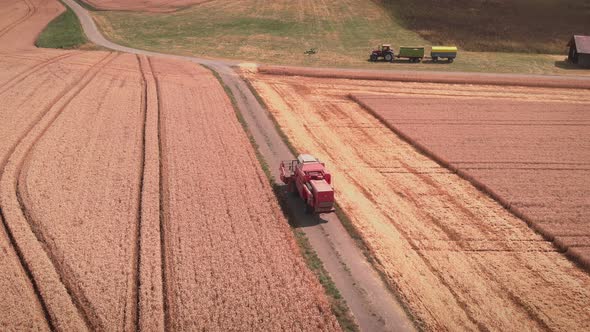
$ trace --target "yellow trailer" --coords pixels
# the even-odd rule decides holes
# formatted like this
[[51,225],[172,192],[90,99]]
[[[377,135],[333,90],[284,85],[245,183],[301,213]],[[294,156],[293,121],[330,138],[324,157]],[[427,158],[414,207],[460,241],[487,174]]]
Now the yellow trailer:
[[454,60],[457,56],[457,47],[453,46],[433,46],[431,52],[431,57],[433,62],[438,62],[438,60],[442,58],[446,58],[449,62],[453,62]]

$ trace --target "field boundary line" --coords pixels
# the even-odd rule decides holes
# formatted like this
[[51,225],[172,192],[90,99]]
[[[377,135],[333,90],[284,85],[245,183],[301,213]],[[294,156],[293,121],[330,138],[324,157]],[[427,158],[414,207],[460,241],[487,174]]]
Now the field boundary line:
[[438,72],[382,71],[382,72],[366,70],[318,68],[295,67],[263,65],[258,67],[258,72],[262,74],[282,76],[298,76],[320,78],[364,80],[383,81],[430,83],[448,84],[514,86],[548,88],[590,89],[590,79],[577,77],[539,75],[529,75],[494,74],[484,73]]
[[[0,203],[2,207],[1,212],[6,230],[14,240],[12,244],[20,254],[19,258],[32,278],[31,283],[40,291],[36,294],[48,314],[49,322],[54,329],[61,330],[85,330],[89,328],[87,317],[80,310],[79,305],[64,283],[63,277],[56,268],[54,257],[43,242],[39,238],[34,227],[27,218],[28,214],[20,199],[18,191],[18,178],[23,165],[29,152],[71,101],[98,74],[99,70],[118,55],[110,53],[91,67],[75,82],[71,84],[60,93],[31,124],[18,139],[9,151],[6,158],[2,162],[2,175],[0,179]],[[57,106],[57,110],[51,114],[60,101],[62,105]],[[72,93],[72,89],[77,85],[78,89]]]
[[409,144],[422,154],[434,161],[441,166],[449,170],[470,183],[480,191],[500,204],[506,210],[517,218],[522,220],[534,231],[541,236],[547,241],[553,244],[558,251],[564,254],[580,267],[590,273],[590,262],[584,261],[580,255],[570,251],[568,247],[563,246],[555,240],[555,237],[541,227],[526,214],[492,189],[467,172],[451,164],[451,162],[440,156],[422,144],[412,138],[397,127],[389,122],[377,112],[374,110],[362,100],[353,94],[348,94],[349,98],[370,114],[404,141]]

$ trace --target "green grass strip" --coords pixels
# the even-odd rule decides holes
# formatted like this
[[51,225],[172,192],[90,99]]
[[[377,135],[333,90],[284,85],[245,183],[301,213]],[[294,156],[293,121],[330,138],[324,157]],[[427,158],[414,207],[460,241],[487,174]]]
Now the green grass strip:
[[73,11],[68,7],[66,5],[66,11],[62,14],[50,22],[40,35],[35,43],[37,47],[47,48],[70,49],[75,49],[88,42],[77,17]]

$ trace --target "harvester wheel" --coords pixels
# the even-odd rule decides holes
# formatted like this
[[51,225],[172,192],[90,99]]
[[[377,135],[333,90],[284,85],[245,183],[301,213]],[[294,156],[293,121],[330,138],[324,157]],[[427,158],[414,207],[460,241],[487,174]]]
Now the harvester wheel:
[[386,53],[384,57],[385,61],[390,62],[394,61],[393,60],[393,55],[390,53]]
[[438,62],[438,57],[433,57],[432,60],[434,63]]
[[449,58],[448,61],[449,63],[453,63],[454,62],[454,58]]

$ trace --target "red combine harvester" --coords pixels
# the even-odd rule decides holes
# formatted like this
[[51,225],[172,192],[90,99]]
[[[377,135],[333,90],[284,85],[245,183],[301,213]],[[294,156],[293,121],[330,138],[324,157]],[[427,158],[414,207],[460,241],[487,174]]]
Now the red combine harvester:
[[334,210],[334,192],[331,183],[331,176],[325,167],[325,164],[308,154],[301,154],[294,160],[282,161],[280,167],[280,178],[288,187],[289,192],[293,192],[297,191],[299,195],[306,203],[306,212],[311,213],[329,212]]

